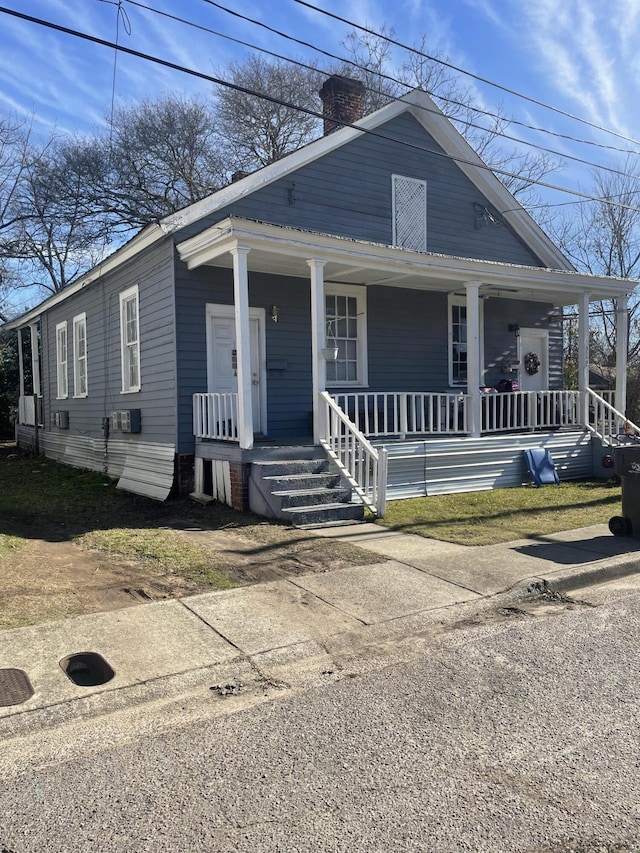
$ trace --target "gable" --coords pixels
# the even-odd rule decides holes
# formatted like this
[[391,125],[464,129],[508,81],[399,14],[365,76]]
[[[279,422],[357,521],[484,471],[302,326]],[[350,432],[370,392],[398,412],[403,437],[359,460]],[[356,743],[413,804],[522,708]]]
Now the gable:
[[230,215],[339,236],[392,245],[394,232],[393,176],[400,176],[426,182],[427,206],[426,250],[433,253],[542,267],[540,260],[505,222],[499,227],[480,221],[475,209],[490,206],[487,199],[434,139],[409,112],[403,112],[376,129],[387,138],[371,134],[363,134],[288,173],[284,176],[221,208],[180,231],[177,240],[183,240]]

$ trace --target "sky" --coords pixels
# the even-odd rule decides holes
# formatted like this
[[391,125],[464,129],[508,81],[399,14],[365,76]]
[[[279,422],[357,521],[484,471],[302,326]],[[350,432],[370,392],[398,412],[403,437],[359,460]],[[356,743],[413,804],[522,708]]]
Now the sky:
[[[640,0],[360,0],[308,0],[313,5],[374,30],[392,27],[399,42],[414,46],[424,34],[424,49],[475,75],[462,78],[463,84],[488,111],[499,108],[526,125],[574,137],[576,141],[513,125],[507,131],[522,140],[549,148],[563,158],[563,167],[547,179],[555,185],[589,192],[593,190],[592,167],[568,159],[573,156],[610,168],[622,168],[623,151],[640,151],[640,52]],[[314,47],[344,56],[344,40],[352,27],[292,0],[141,0],[0,0],[0,118],[10,113],[32,124],[34,136],[44,139],[53,132],[87,134],[103,128],[112,105],[132,105],[144,98],[156,98],[168,93],[211,94],[210,83],[152,63],[114,50],[7,14],[8,9],[85,33],[206,74],[223,77],[228,61],[244,59],[252,50],[224,38],[221,34],[306,62],[324,60]],[[255,19],[309,44],[302,47],[238,16]],[[577,198],[555,191],[547,191],[545,201],[562,205]],[[394,46],[393,59],[399,68],[408,53]],[[560,111],[584,119],[586,123],[567,118]],[[510,94],[506,89],[526,95],[529,100]],[[590,125],[614,131],[614,136]]]
[[[640,0],[458,0],[310,0],[311,4],[377,31],[384,26],[393,27],[397,41],[411,46],[424,34],[426,52],[447,58],[453,64],[480,77],[635,140],[640,138],[640,115],[635,105],[640,101]],[[316,47],[344,56],[343,41],[351,27],[292,0],[223,0],[218,6],[207,0],[55,0],[5,0],[4,8],[70,28],[214,76],[222,76],[229,60],[241,60],[251,51],[204,28],[304,61],[324,59],[310,47],[303,47],[227,12],[220,6],[267,24]],[[208,82],[119,52],[109,48],[0,12],[0,114],[13,113],[33,124],[34,132],[43,138],[51,132],[87,133],[103,127],[114,97],[117,106],[173,92],[210,93]],[[464,83],[488,110],[500,107],[521,122],[627,150],[640,147],[543,108],[471,77],[464,77]],[[559,152],[610,165],[618,153],[514,127],[508,132]],[[569,185],[586,180],[585,168],[568,162],[556,182]],[[407,53],[394,46],[394,59],[399,66]],[[167,14],[198,25],[199,29],[171,18]]]

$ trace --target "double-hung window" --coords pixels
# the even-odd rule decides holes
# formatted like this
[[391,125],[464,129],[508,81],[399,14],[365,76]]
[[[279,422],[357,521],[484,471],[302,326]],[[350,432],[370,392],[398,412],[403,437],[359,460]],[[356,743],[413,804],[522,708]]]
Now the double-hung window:
[[[448,302],[448,313],[449,383],[453,386],[460,386],[467,385],[468,380],[467,365],[468,342],[467,304],[465,296],[450,295]],[[483,305],[480,301],[479,314],[480,327],[479,331],[480,351],[483,352]]]
[[328,385],[346,385],[363,386],[367,384],[366,311],[366,289],[359,286],[335,285],[327,282],[325,289],[326,346],[333,357],[326,362],[326,380]]
[[74,348],[73,352],[74,366],[74,397],[86,397],[88,392],[87,355],[87,335],[86,314],[83,313],[73,318],[73,344]]
[[68,339],[67,320],[56,325],[56,353],[57,375],[57,399],[66,399],[68,396]]
[[120,293],[120,325],[121,347],[122,381],[122,392],[127,393],[139,391],[141,386],[140,371],[139,309],[138,285]]

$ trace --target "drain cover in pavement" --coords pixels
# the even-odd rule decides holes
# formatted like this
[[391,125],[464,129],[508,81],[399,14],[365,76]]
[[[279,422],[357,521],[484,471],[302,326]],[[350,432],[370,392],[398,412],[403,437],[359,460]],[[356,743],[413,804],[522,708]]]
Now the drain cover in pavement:
[[0,668],[0,705],[2,707],[20,704],[24,702],[33,696],[34,691],[28,677],[24,671],[14,668]]

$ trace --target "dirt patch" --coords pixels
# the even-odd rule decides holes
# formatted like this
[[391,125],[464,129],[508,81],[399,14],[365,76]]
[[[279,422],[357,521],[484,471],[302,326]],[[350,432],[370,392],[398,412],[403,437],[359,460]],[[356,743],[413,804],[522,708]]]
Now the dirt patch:
[[233,510],[216,502],[203,506],[187,499],[175,499],[160,503],[116,490],[114,483],[98,473],[83,471],[18,452],[14,445],[0,442],[0,629],[38,623],[235,586],[275,580],[302,573],[327,571],[350,565],[373,563],[379,558],[372,552]]

